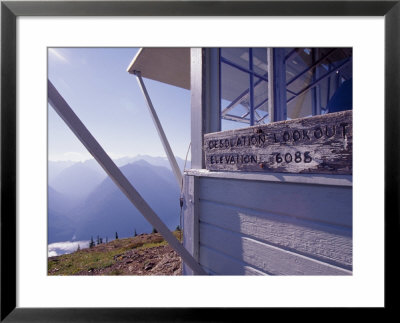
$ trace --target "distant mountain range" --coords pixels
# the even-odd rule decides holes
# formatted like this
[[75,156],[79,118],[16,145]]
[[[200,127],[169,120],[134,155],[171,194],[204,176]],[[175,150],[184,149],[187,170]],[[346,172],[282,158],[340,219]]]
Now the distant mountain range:
[[[115,232],[120,238],[133,236],[135,229],[138,234],[152,232],[152,227],[106,174],[96,161],[92,159],[84,162],[60,162],[48,161],[48,243],[63,241],[96,239],[97,236],[111,240],[115,238]],[[175,229],[179,223],[180,213],[179,200],[180,194],[179,187],[166,158],[146,156],[124,157],[115,161],[117,165],[132,184],[171,230]],[[177,158],[178,164],[183,171],[184,160]],[[185,167],[190,169],[190,161]]]
[[73,201],[67,198],[49,186],[48,189],[48,239],[49,243],[53,242],[62,241],[69,241],[73,236],[75,232],[76,228],[76,224],[72,217],[68,216],[73,208]]
[[84,200],[107,176],[105,172],[98,165],[98,170],[87,162],[79,162],[71,165],[62,170],[53,178],[49,177],[49,185],[56,191],[64,196],[73,200]]

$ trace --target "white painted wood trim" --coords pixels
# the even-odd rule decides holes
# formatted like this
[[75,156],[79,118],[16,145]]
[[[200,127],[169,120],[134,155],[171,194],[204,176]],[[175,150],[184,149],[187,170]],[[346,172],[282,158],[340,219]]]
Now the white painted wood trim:
[[270,182],[291,183],[297,183],[318,185],[339,186],[352,187],[352,175],[331,175],[309,174],[300,174],[278,173],[271,174],[263,173],[241,172],[227,172],[211,171],[204,169],[190,169],[185,171],[185,174],[200,177],[222,178],[227,179],[249,180]]
[[146,101],[150,113],[164,149],[170,164],[173,172],[178,182],[180,188],[182,191],[183,181],[183,177],[169,143],[157,114],[151,100],[139,71],[136,71],[135,74],[137,78],[138,82]]
[[129,65],[127,69],[128,74],[129,73],[133,73],[134,72],[133,67],[136,61],[141,54],[142,54],[143,48],[140,48],[133,59],[132,60]]
[[48,101],[53,108],[92,155],[115,183],[138,210],[150,223],[154,227],[155,227],[177,253],[181,256],[183,261],[197,274],[202,275],[206,275],[206,273],[198,263],[182,245],[137,191],[100,145],[73,111],[68,104],[58,92],[51,82],[48,79]]
[[[195,199],[195,193],[198,189],[198,183],[199,179],[193,176],[184,176],[184,193],[183,216],[183,239],[184,247],[189,251],[196,261],[198,261],[199,257],[199,203],[198,199]],[[187,268],[184,264],[183,269],[183,275],[193,275],[192,269]]]
[[203,109],[203,100],[204,102],[203,93],[203,55],[202,48],[191,48],[191,166],[197,168],[205,168],[203,145],[204,124]]
[[203,137],[205,133],[217,132],[221,130],[221,121],[219,79],[219,50],[208,48],[191,48],[191,145],[191,161],[192,167],[199,168],[205,168],[205,163],[203,145]]

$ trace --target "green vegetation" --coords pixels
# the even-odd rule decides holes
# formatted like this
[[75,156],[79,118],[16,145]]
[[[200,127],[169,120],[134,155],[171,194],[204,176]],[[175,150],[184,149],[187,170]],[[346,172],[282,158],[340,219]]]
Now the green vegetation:
[[[92,247],[84,249],[79,249],[74,253],[48,258],[48,275],[69,275],[90,274],[93,270],[105,268],[112,266],[118,258],[123,256],[124,253],[130,250],[135,249],[141,250],[166,245],[167,243],[160,234],[152,234],[150,235],[139,235],[132,238],[120,239],[105,243],[101,243],[96,246],[94,244],[93,237],[90,244]],[[110,275],[117,275],[122,274],[116,269],[111,271]],[[180,231],[173,231],[174,236],[180,239]]]
[[88,252],[84,249],[71,254],[59,256],[48,260],[48,272],[52,274],[59,275],[73,275],[83,271],[89,272],[94,269],[105,268],[112,265],[114,262],[114,257],[123,251],[123,249],[116,249],[105,252],[100,250],[98,251],[92,247],[93,252]]
[[93,237],[91,237],[91,240],[89,244],[89,248],[93,248],[95,245],[94,240],[93,242]]

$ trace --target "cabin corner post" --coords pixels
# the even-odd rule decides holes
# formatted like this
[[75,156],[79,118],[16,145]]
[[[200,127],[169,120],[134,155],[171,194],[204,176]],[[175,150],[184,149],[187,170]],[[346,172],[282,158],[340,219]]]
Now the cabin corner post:
[[[220,48],[191,48],[190,56],[191,72],[190,80],[191,84],[191,169],[205,169],[205,154],[203,146],[204,135],[211,132],[221,131],[220,87]],[[185,176],[185,200],[184,225],[183,229],[184,233],[184,246],[198,262],[200,258],[199,251],[199,220],[198,199],[199,193],[198,184],[199,178],[195,176]],[[184,264],[183,269],[183,274],[188,275],[194,274]]]
[[[183,219],[183,244],[185,248],[192,256],[199,263],[199,220],[198,203],[198,199],[199,198],[195,199],[195,192],[197,191],[198,183],[198,178],[194,176],[184,175],[184,194],[185,198],[184,202]],[[183,275],[195,275],[192,269],[184,263],[182,265]]]
[[284,48],[268,48],[267,54],[268,56],[268,90],[269,104],[268,108],[271,121],[279,121],[286,120],[287,116],[286,107],[287,106],[286,99],[286,85],[285,62]]
[[193,169],[201,169],[205,168],[205,163],[203,147],[203,138],[204,134],[212,132],[220,131],[221,127],[220,122],[220,95],[219,66],[219,49],[215,48],[191,48],[191,138],[192,148],[191,152]]

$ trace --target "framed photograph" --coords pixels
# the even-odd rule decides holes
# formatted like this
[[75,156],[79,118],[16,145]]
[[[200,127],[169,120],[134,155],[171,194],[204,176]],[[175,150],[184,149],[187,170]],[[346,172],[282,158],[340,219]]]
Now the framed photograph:
[[[325,308],[390,308],[394,306],[389,290],[399,280],[394,273],[395,238],[399,228],[398,190],[399,138],[398,131],[399,109],[400,5],[397,1],[107,1],[1,1],[1,320],[7,322],[32,321],[72,322],[99,321],[177,321],[226,320],[237,311],[253,311],[257,309],[314,307]],[[262,260],[248,260],[244,270],[232,256],[221,251],[210,253],[207,243],[218,245],[232,241],[232,224],[207,222],[203,227],[212,228],[196,246],[188,229],[183,232],[187,241],[183,246],[196,256],[201,247],[208,260],[198,258],[177,277],[124,275],[114,267],[111,275],[56,274],[59,268],[47,259],[60,251],[55,244],[48,250],[51,240],[47,230],[49,165],[50,153],[57,160],[61,150],[48,138],[52,122],[58,122],[48,111],[48,101],[113,180],[153,226],[153,233],[157,233],[157,219],[132,197],[135,193],[123,183],[123,176],[108,160],[101,147],[94,144],[89,130],[96,128],[87,121],[102,113],[100,101],[111,100],[104,95],[94,100],[96,93],[81,94],[81,101],[92,106],[87,115],[81,111],[83,127],[77,126],[80,121],[68,116],[68,82],[74,81],[60,78],[49,86],[48,79],[78,66],[82,77],[91,71],[101,78],[108,78],[101,69],[112,69],[94,53],[125,60],[131,54],[132,64],[126,66],[127,86],[108,88],[123,109],[128,99],[119,94],[139,84],[153,119],[158,119],[136,67],[141,65],[139,48],[163,48],[177,50],[164,55],[173,59],[186,52],[191,54],[191,81],[172,75],[171,85],[189,89],[186,105],[192,105],[191,121],[186,120],[189,128],[200,129],[198,135],[191,135],[191,170],[185,174],[208,178],[204,199],[210,201],[204,208],[223,214],[231,202],[223,198],[228,195],[242,197],[252,205],[264,197],[248,192],[258,187],[257,181],[289,183],[282,196],[270,189],[273,199],[284,205],[286,199],[314,193],[316,207],[329,202],[328,194],[334,194],[341,201],[331,206],[338,217],[319,217],[317,226],[313,215],[299,219],[291,213],[293,206],[281,211],[293,217],[284,230],[289,235],[293,224],[312,230],[328,225],[331,238],[351,251],[334,258],[335,247],[323,240],[329,235],[317,236],[293,248],[278,239],[268,239],[268,250],[285,250],[285,256],[300,264],[309,262],[311,244],[326,245],[304,275],[295,268],[280,272],[269,271]],[[300,117],[315,117],[309,126],[317,142],[323,135],[330,143],[337,134],[337,143],[346,147],[329,166],[311,165],[313,154],[307,147],[300,151],[272,153],[273,157],[260,161],[261,147],[258,152],[252,145],[259,146],[267,140],[262,135],[283,121],[286,131],[275,132],[275,147],[282,147],[281,142],[311,139],[309,131],[299,127]],[[286,102],[300,102],[279,111],[263,101],[257,106],[257,86],[265,81],[262,71],[279,75],[279,55],[291,58],[291,69],[300,71],[284,87],[290,92]],[[221,88],[218,97],[218,110],[214,119],[194,112],[193,102],[205,100],[212,110],[214,94],[203,94],[204,84],[197,82],[196,73],[205,73],[205,61],[212,66],[214,54],[218,52],[219,80],[229,78],[231,88]],[[351,109],[332,110],[331,75],[335,77],[335,91],[353,81]],[[308,103],[301,89],[288,88],[302,75],[299,65],[301,55],[313,58],[309,64],[314,71],[305,90],[312,89]],[[245,72],[250,94],[243,93],[240,103],[249,110],[232,113],[237,106],[234,95],[223,104],[221,98],[234,88],[233,78],[239,81]],[[229,181],[243,184],[243,191],[218,186],[218,172],[226,172]],[[250,225],[244,204],[237,203],[241,225]],[[242,157],[217,155],[245,147],[247,135],[249,144]],[[251,244],[239,246],[251,253],[254,246],[265,241],[256,235]],[[268,99],[279,100],[279,94],[268,84]],[[151,151],[153,143],[144,136],[142,150]],[[63,221],[61,236],[67,240],[71,233]],[[337,50],[332,67],[323,60]],[[97,236],[97,247],[114,238]],[[246,58],[250,67],[242,67],[236,57]],[[230,123],[245,122],[245,128],[237,129]],[[173,110],[174,100],[160,99]],[[354,156],[352,151],[353,135],[349,136],[349,121],[354,135]],[[89,240],[87,229],[77,240]],[[184,220],[196,227],[191,217],[184,214]],[[202,182],[188,182],[189,187],[199,187]],[[72,66],[67,57],[74,58],[79,65]],[[130,125],[123,118],[118,121],[129,129]],[[262,213],[262,207],[254,207],[251,212]],[[76,240],[71,246],[80,251],[81,247]],[[157,59],[158,51],[145,53]],[[318,68],[328,76],[319,79]],[[252,233],[243,230],[246,242]],[[180,139],[176,138],[170,141],[176,147]],[[268,63],[263,65],[261,57],[268,57]],[[117,137],[116,129],[109,126],[109,130]],[[328,124],[316,127],[320,119]],[[257,137],[250,136],[257,125]],[[109,113],[109,119],[117,118],[116,113]],[[257,48],[262,56],[257,56],[252,48]],[[307,190],[306,183],[318,189]],[[260,232],[264,222],[257,220]],[[196,59],[203,64],[196,70]],[[161,140],[166,136],[157,128]],[[349,189],[343,198],[342,187]],[[262,124],[263,119],[275,124]],[[208,275],[192,275],[197,271]],[[293,203],[300,209],[305,205]],[[332,188],[324,192],[324,185]],[[261,234],[275,234],[273,230]],[[277,168],[265,173],[266,168]]]

